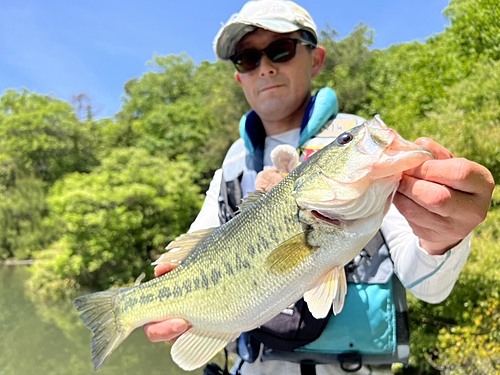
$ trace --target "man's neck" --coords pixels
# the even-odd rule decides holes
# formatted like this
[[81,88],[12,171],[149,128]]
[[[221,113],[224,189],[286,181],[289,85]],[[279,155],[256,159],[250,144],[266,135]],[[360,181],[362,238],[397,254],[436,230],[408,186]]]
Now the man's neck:
[[266,119],[261,118],[265,131],[267,136],[272,136],[284,133],[293,129],[300,128],[304,117],[305,111],[311,99],[311,95],[309,95],[299,107],[297,110],[287,117],[274,121]]

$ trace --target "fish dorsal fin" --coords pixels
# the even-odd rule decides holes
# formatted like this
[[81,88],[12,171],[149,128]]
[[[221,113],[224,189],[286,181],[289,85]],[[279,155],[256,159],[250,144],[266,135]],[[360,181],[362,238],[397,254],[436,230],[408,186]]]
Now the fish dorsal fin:
[[166,248],[167,252],[161,255],[160,258],[153,262],[153,265],[156,265],[164,263],[171,264],[180,264],[187,256],[193,249],[199,243],[213,232],[217,228],[215,227],[184,234],[178,237],[173,241],[168,244]]
[[204,365],[230,342],[235,340],[242,332],[232,333],[209,332],[191,328],[177,339],[171,350],[171,356],[175,363],[185,371],[191,371]]
[[142,281],[143,281],[146,276],[146,275],[143,271],[136,279],[134,285],[135,286],[136,286],[140,285]]
[[279,245],[276,249],[271,252],[265,261],[264,266],[268,268],[274,275],[280,275],[289,273],[293,270],[316,250],[316,247],[310,245],[307,240],[307,237],[311,230],[307,230],[292,237]]
[[332,307],[335,315],[337,315],[342,310],[347,287],[345,272],[343,267],[335,267],[320,278],[317,283],[316,286],[304,294],[304,299],[307,303],[308,307],[312,314],[316,319],[325,318]]
[[258,200],[264,195],[267,193],[264,191],[257,190],[257,191],[250,192],[247,197],[243,198],[241,203],[238,207],[238,212],[240,213],[247,209],[248,208],[254,203]]

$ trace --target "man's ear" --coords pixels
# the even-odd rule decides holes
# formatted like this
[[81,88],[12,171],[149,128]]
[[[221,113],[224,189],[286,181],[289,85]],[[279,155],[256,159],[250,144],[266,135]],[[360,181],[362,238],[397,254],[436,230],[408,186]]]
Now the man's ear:
[[326,59],[326,51],[324,47],[320,46],[318,46],[311,51],[313,60],[312,63],[312,77],[314,77],[318,75],[322,68]]
[[237,70],[234,75],[235,78],[237,82],[241,85],[241,77],[239,72]]

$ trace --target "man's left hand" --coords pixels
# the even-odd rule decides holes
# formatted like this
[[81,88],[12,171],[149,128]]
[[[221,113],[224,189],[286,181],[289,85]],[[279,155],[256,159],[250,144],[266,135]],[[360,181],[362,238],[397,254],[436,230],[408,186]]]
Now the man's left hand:
[[396,195],[394,199],[394,204],[405,217],[416,235],[420,238],[420,244],[429,254],[436,255],[443,254],[457,244],[485,219],[490,205],[492,193],[495,185],[491,173],[484,167],[474,162],[461,158],[454,158],[450,151],[432,140],[427,138],[421,138],[414,142],[421,145],[434,153],[437,159],[427,161],[420,166],[404,173]]

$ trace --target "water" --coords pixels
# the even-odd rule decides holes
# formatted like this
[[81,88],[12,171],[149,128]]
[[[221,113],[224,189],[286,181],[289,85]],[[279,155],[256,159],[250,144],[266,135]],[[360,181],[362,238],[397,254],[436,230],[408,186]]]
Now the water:
[[137,375],[141,374],[154,375],[175,375],[188,374],[201,375],[203,370],[185,372],[172,362],[169,352],[170,347],[162,343],[151,343],[146,339],[142,329],[135,330],[111,355],[97,373],[94,372],[90,356],[90,344],[91,332],[84,327],[70,301],[49,304],[38,301],[34,295],[23,286],[30,275],[24,266],[0,266],[0,375]]

